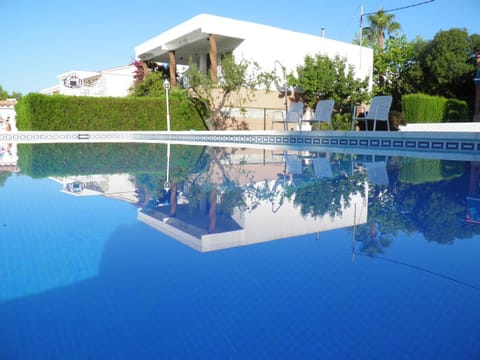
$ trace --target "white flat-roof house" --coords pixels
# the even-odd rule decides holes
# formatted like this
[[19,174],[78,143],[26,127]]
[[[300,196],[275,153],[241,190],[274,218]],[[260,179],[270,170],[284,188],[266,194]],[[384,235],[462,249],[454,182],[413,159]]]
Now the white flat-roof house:
[[42,94],[57,94],[77,96],[95,96],[118,97],[123,97],[129,95],[129,91],[134,82],[134,78],[136,67],[133,65],[125,65],[96,72],[86,71],[72,71],[62,74],[57,77],[59,81],[58,85],[41,90]]
[[[353,66],[355,76],[360,79],[369,78],[371,89],[373,72],[373,49],[325,38],[323,34],[319,36],[297,32],[260,24],[205,14],[200,14],[135,47],[136,59],[143,61],[150,61],[169,65],[171,84],[176,85],[176,74],[180,74],[179,66],[188,66],[191,59],[202,71],[211,73],[212,81],[216,79],[220,71],[218,64],[225,54],[232,54],[236,61],[254,62],[260,66],[261,71],[267,72],[274,71],[280,79],[284,80],[283,68],[287,73],[296,72],[297,66],[304,64],[305,55],[315,56],[319,54],[333,59],[337,56],[345,59],[346,63]],[[278,92],[267,93],[259,88],[253,100],[236,104],[233,99],[229,106],[231,113],[238,121],[241,117],[248,129],[269,129],[274,112],[285,108],[284,100],[278,96]]]
[[190,58],[201,70],[215,72],[214,66],[226,53],[232,53],[235,59],[240,60],[254,61],[259,64],[263,71],[282,70],[276,64],[280,63],[288,72],[295,71],[297,66],[303,64],[305,56],[320,54],[333,58],[338,55],[346,60],[347,64],[352,65],[356,76],[362,79],[366,77],[372,79],[373,63],[373,53],[372,49],[330,39],[321,36],[317,36],[249,22],[205,14],[200,14],[157,36],[135,47],[135,55],[139,60],[170,64],[171,72],[179,65],[188,65]]

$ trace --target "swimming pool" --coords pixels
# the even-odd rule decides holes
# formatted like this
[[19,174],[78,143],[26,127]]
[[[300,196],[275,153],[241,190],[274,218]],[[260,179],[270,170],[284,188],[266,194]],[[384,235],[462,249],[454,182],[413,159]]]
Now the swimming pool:
[[310,144],[274,146],[268,143],[225,147],[226,139],[219,138],[217,146],[146,143],[65,143],[14,143],[8,151],[5,143],[0,184],[0,359],[196,358],[308,358],[475,359],[479,357],[480,305],[480,197],[479,192],[480,166],[468,141],[459,141],[457,148],[432,149],[433,142],[428,142],[431,152],[377,149],[374,141],[368,149],[350,143],[340,152],[341,144]]

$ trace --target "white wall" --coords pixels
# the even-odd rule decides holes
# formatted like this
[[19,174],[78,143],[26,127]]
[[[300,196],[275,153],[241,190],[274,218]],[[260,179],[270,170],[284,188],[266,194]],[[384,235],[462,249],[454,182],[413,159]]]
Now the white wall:
[[[306,55],[314,56],[318,54],[325,55],[331,58],[338,56],[345,59],[347,64],[354,66],[354,73],[357,78],[362,79],[369,77],[371,86],[371,82],[373,71],[373,51],[370,49],[347,43],[337,41],[312,35],[299,33],[265,26],[262,26],[262,31],[255,27],[244,29],[245,41],[233,52],[236,59],[254,60],[258,63],[263,71],[275,70],[275,61],[278,60],[287,69],[287,73],[296,71],[297,66],[304,64],[304,60]],[[277,74],[280,75],[280,69],[277,65]],[[269,44],[267,48],[265,44]]]

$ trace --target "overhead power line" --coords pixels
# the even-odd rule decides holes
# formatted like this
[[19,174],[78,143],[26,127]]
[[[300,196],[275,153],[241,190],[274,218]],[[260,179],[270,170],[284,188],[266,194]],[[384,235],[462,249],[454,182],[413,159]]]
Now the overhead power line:
[[[429,1],[425,1],[418,3],[414,4],[396,8],[387,10],[383,10],[383,12],[388,13],[386,12],[391,12],[405,9],[410,8],[416,7],[422,5],[432,2],[436,0],[427,0]],[[376,14],[378,11],[374,12],[373,12],[361,14],[361,16],[370,15]]]

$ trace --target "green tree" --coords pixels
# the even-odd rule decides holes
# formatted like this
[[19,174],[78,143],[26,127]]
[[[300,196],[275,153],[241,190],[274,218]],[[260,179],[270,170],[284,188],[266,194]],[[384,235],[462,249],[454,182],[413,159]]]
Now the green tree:
[[[224,127],[227,122],[232,119],[229,107],[232,103],[233,95],[238,95],[235,101],[240,101],[240,105],[250,99],[254,96],[254,91],[258,86],[262,86],[268,89],[273,79],[273,74],[261,72],[259,66],[254,62],[244,61],[236,62],[234,56],[230,54],[219,63],[221,70],[217,81],[213,81],[209,75],[199,70],[195,64],[190,63],[189,68],[186,72],[187,84],[187,89],[193,94],[195,98],[201,101],[207,109],[211,110],[210,115],[205,120],[205,124],[210,131]],[[244,90],[243,94],[240,90]]]
[[368,15],[369,27],[366,27],[363,32],[364,39],[366,39],[368,44],[373,47],[376,42],[376,44],[380,54],[383,49],[384,45],[384,41],[387,36],[396,34],[401,28],[400,24],[394,20],[396,15],[386,13],[382,8],[374,14]]
[[[387,13],[382,9],[374,14],[368,15],[369,26],[364,29],[363,36],[369,46],[374,49],[374,68],[373,72],[374,76],[374,82],[377,87],[374,91],[374,93],[390,93],[384,85],[388,82],[387,77],[389,76],[387,66],[391,69],[394,68],[390,62],[393,58],[391,56],[384,59],[384,53],[385,39],[392,39],[395,34],[400,30],[400,24],[394,20],[395,15]],[[395,48],[395,42],[389,42],[389,48]],[[394,64],[398,64],[397,58],[395,59]],[[394,52],[390,49],[390,55]],[[395,52],[396,54],[400,54],[402,52]]]
[[392,108],[399,110],[401,109],[401,96],[409,92],[410,88],[406,76],[409,71],[412,64],[411,60],[414,53],[414,44],[407,41],[405,35],[397,38],[388,38],[385,42],[382,50],[375,44],[374,53],[374,63],[373,80],[374,84],[373,91],[374,94],[388,94],[392,95],[394,100]]
[[422,92],[431,95],[435,95],[464,100],[468,103],[470,108],[473,109],[473,102],[475,95],[475,88],[473,82],[475,68],[473,54],[480,49],[480,35],[476,34],[469,35],[465,29],[454,29],[437,32],[433,40],[428,41],[418,38],[412,42],[413,52],[409,67],[404,77],[404,93]]
[[136,82],[131,89],[131,95],[140,97],[143,96],[156,97],[160,97],[165,95],[164,83],[165,79],[162,73],[158,72],[151,72],[144,76],[141,81]]
[[424,89],[424,84],[423,65],[425,60],[425,56],[427,53],[427,49],[430,45],[430,41],[425,40],[420,37],[416,37],[413,41],[409,43],[412,52],[409,59],[408,64],[408,68],[404,74],[403,81],[403,93],[407,94],[419,92],[428,93]]
[[313,57],[308,54],[304,60],[304,64],[297,67],[297,78],[292,74],[289,75],[289,84],[294,84],[299,85],[304,89],[306,99],[312,107],[316,100],[316,96],[321,93],[323,97],[334,99],[337,105],[345,103],[349,106],[351,102],[361,102],[368,99],[368,78],[360,80],[354,77],[353,67],[346,64],[346,60],[337,56],[333,59],[323,55],[318,54]]
[[21,98],[22,94],[21,93],[13,92],[10,95],[6,90],[5,91],[1,85],[0,86],[0,100],[13,99],[13,98],[17,99],[17,100]]
[[426,50],[424,66],[424,78],[430,89],[430,94],[448,97],[464,97],[468,81],[467,77],[473,70],[468,60],[473,51],[471,47],[468,34],[465,29],[451,29],[447,31],[439,31],[434,38]]

